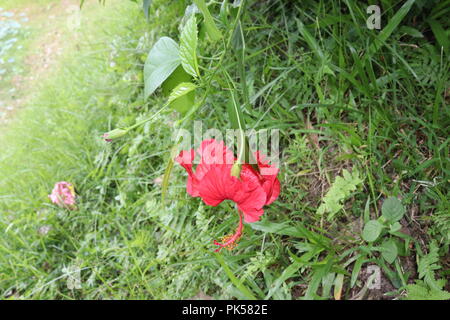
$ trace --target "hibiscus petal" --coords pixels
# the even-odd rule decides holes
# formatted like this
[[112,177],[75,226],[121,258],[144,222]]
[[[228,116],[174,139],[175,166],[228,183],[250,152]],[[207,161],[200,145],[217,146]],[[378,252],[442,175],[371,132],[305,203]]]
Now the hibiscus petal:
[[223,141],[218,142],[214,139],[211,139],[202,141],[201,146],[197,150],[201,157],[201,164],[206,165],[216,165],[225,164],[232,165],[234,161],[234,155],[232,151],[225,145]]
[[251,222],[258,221],[263,212],[262,208],[265,204],[267,199],[267,194],[262,185],[261,184],[260,178],[256,172],[248,165],[243,165],[241,170],[240,181],[241,186],[233,199],[238,205],[244,214],[245,222]]
[[192,169],[193,161],[195,157],[195,153],[194,149],[190,149],[192,150],[182,150],[179,155],[175,158],[176,163],[177,162],[186,169],[187,172],[192,174]]
[[215,166],[211,166],[210,169],[199,182],[198,187],[199,192],[201,197],[207,205],[216,206],[224,200],[228,199],[232,199],[237,190],[238,186],[238,180],[230,175],[231,166],[227,165],[219,165]]
[[192,168],[193,166],[193,161],[195,157],[195,153],[194,149],[190,149],[192,150],[184,150],[180,152],[179,156],[176,157],[175,160],[177,162],[187,171],[188,175],[187,183],[186,184],[187,193],[194,197],[198,197],[199,193],[197,189],[198,180],[196,178]]
[[254,222],[259,221],[261,216],[263,215],[264,211],[262,208],[258,209],[254,208],[250,208],[242,206],[238,206],[238,209],[242,211],[244,215],[244,220],[246,223],[250,223]]
[[267,195],[266,205],[268,205],[275,201],[279,195],[280,191],[280,183],[277,177],[279,170],[276,166],[270,165],[266,158],[267,157],[258,151],[257,150],[254,154],[258,162],[258,166],[260,167],[261,175],[263,179],[263,187]]
[[279,171],[276,167],[269,164],[263,155],[258,152],[255,153],[261,172],[257,172],[250,165],[246,164],[242,165],[239,179],[231,175],[231,169],[232,165],[236,160],[232,151],[221,142],[212,139],[203,141],[197,151],[200,156],[200,164],[198,164],[194,173],[192,164],[195,154],[195,150],[184,151],[175,159],[188,171],[187,192],[193,196],[200,196],[206,205],[216,206],[225,200],[231,200],[235,202],[238,208],[243,214],[245,222],[250,223],[260,220],[261,215],[264,213],[263,206],[271,203],[276,200],[280,192],[280,183],[277,177]]
[[267,193],[267,196],[266,205],[268,205],[275,201],[278,197],[280,193],[280,183],[278,179],[279,178],[275,178],[271,186],[267,186],[270,188],[270,193]]

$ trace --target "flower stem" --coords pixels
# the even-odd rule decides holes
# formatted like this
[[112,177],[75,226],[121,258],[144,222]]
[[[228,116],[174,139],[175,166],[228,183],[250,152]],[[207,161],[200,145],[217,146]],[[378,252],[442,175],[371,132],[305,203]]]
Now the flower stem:
[[165,109],[169,106],[169,103],[166,103],[163,107],[150,117],[142,120],[131,126],[127,128],[128,131],[140,126],[144,124],[149,121],[150,121],[158,115]]

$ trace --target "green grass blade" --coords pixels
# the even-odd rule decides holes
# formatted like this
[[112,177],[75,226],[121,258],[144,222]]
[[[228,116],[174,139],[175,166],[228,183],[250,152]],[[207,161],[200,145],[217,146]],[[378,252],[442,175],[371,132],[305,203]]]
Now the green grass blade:
[[222,255],[217,253],[213,253],[216,259],[222,267],[226,274],[230,280],[239,291],[247,298],[251,300],[257,300],[257,299],[249,289],[236,277],[227,264],[224,259]]
[[408,0],[390,20],[388,24],[383,29],[370,46],[368,50],[368,57],[370,57],[378,51],[401,22],[411,8],[415,1],[416,0]]

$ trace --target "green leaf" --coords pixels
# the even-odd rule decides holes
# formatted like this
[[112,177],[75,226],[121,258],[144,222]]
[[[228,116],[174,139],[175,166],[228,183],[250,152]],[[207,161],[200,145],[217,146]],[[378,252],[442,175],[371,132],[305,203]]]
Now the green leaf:
[[196,92],[192,91],[187,94],[181,97],[170,103],[170,107],[175,110],[179,112],[180,114],[184,115],[190,110],[191,110],[195,103],[195,93]]
[[297,223],[293,226],[290,225],[289,222],[277,223],[266,221],[260,221],[249,224],[252,229],[264,232],[271,233],[299,238],[306,239],[313,244],[318,245],[322,248],[330,249],[331,245],[331,242],[329,238],[317,232],[308,230],[303,224]]
[[253,294],[250,289],[247,288],[234,274],[225,261],[221,254],[215,253],[214,252],[214,256],[219,263],[222,267],[228,277],[237,289],[248,299],[253,300],[257,300],[257,299]]
[[382,256],[387,262],[391,264],[394,262],[397,257],[398,253],[398,249],[396,244],[394,240],[390,239],[383,242],[380,248],[381,248],[381,252]]
[[365,262],[366,258],[365,256],[360,256],[356,261],[353,268],[351,277],[350,286],[352,289],[356,283],[359,274],[363,263]]
[[242,50],[244,47],[244,38],[241,23],[241,21],[238,21],[238,22],[232,36],[232,47],[236,50]]
[[328,213],[328,219],[331,220],[337,213],[341,211],[344,206],[344,202],[357,188],[363,181],[360,177],[358,172],[355,168],[351,174],[347,170],[343,169],[343,176],[337,176],[327,193],[323,198],[321,204],[317,210],[317,213],[321,215]]
[[405,33],[410,36],[413,37],[419,38],[423,38],[424,37],[422,33],[418,30],[412,27],[406,26],[402,26],[399,31]]
[[344,282],[344,274],[338,274],[335,279],[334,284],[334,299],[336,300],[340,300],[342,295],[342,291]]
[[220,40],[222,36],[213,19],[208,9],[204,0],[194,0],[194,2],[202,13],[204,17],[204,20],[207,32],[211,40],[216,41]]
[[404,298],[407,300],[450,300],[450,292],[441,289],[437,290],[426,285],[423,281],[419,280],[414,280],[417,282],[414,284],[408,284],[405,288],[407,291],[407,296]]
[[322,281],[323,277],[325,277],[329,272],[333,264],[334,260],[331,256],[331,254],[324,259],[324,261],[328,260],[326,264],[319,267],[315,269],[312,273],[311,279],[309,283],[308,287],[303,298],[303,299],[308,300],[316,299],[317,295],[316,293]]
[[181,33],[180,44],[180,51],[179,53],[182,65],[185,71],[189,74],[195,77],[199,77],[199,73],[196,53],[198,40],[197,31],[197,25],[195,15],[191,15],[191,16],[184,27]]
[[301,238],[306,238],[305,235],[287,222],[281,223],[274,223],[266,221],[260,221],[249,224],[249,225],[252,229],[264,232],[271,233]]
[[238,102],[235,97],[233,92],[231,92],[231,98],[227,104],[227,109],[230,121],[233,129],[237,129],[239,131],[238,144],[239,149],[237,152],[237,156],[239,163],[244,163],[248,157],[249,151],[247,147],[247,138],[245,134],[246,127],[241,108],[238,104]]
[[398,222],[396,222],[391,225],[390,226],[390,232],[395,232],[399,231],[402,227],[400,223]]
[[177,85],[172,91],[169,97],[168,102],[172,108],[183,114],[190,110],[190,108],[194,105],[195,95],[194,90],[198,87],[194,84],[189,82],[184,82]]
[[320,46],[316,40],[304,25],[301,20],[297,19],[295,19],[297,23],[297,27],[299,31],[303,38],[310,48],[317,56],[319,59],[323,61],[325,57],[323,52],[320,47]]
[[179,65],[168,78],[164,81],[162,85],[162,89],[164,96],[168,97],[174,88],[178,85],[183,82],[191,82],[192,80],[192,76],[191,76],[185,72],[185,71],[181,65]]
[[419,252],[418,269],[419,274],[415,284],[410,284],[406,286],[408,293],[407,299],[419,299],[442,300],[450,300],[450,292],[445,291],[444,287],[446,283],[446,278],[436,279],[436,272],[434,271],[441,269],[439,252],[439,248],[435,241],[432,241],[429,245],[429,253],[425,255]]
[[449,37],[444,29],[441,25],[440,23],[435,20],[429,18],[428,22],[431,27],[431,28],[440,47],[442,47],[445,52],[448,53],[450,46]]
[[169,159],[164,173],[161,190],[161,201],[164,205],[165,200],[165,196],[167,192],[168,189],[170,176],[173,169],[174,164],[174,160],[175,158],[178,154],[179,141],[177,141],[171,150]]
[[286,281],[287,280],[295,275],[302,266],[302,264],[298,262],[293,263],[283,270],[282,274],[276,279],[270,287],[266,297],[265,296],[265,300],[270,299],[273,295]]
[[405,209],[401,202],[397,198],[393,197],[390,197],[384,201],[382,207],[382,216],[388,221],[392,223],[393,222],[399,221],[403,216],[405,212]]
[[370,46],[368,50],[369,57],[376,53],[382,46],[396,28],[401,22],[411,8],[415,1],[416,0],[407,0],[397,12],[389,21],[389,22],[376,38],[376,39]]
[[380,235],[383,228],[382,224],[376,220],[370,220],[364,227],[362,234],[362,238],[368,242],[372,242],[376,240],[379,236]]
[[174,162],[172,158],[171,157],[168,161],[164,174],[162,183],[161,192],[161,202],[164,203],[165,201],[165,195],[166,195],[169,184],[169,181],[170,177],[174,164]]
[[244,131],[246,130],[246,127],[245,122],[241,108],[237,101],[235,96],[233,92],[230,92],[231,96],[231,99],[229,99],[227,105],[227,109],[229,116],[232,128],[234,129],[238,129]]
[[227,109],[231,124],[232,128],[239,131],[239,142],[238,146],[239,148],[237,156],[240,163],[250,163],[255,170],[259,172],[259,168],[256,164],[254,157],[250,150],[248,138],[245,134],[246,126],[241,107],[238,103],[237,99],[233,91],[230,91],[231,97],[227,104]]
[[367,223],[370,219],[370,196],[369,196],[366,202],[364,212],[363,218],[364,216],[364,222]]
[[145,96],[147,98],[169,77],[180,64],[179,50],[178,45],[175,41],[168,37],[163,37],[158,40],[150,51],[144,66]]
[[196,85],[190,82],[183,82],[176,86],[172,91],[169,97],[168,102],[170,103],[179,98],[183,96],[196,89],[197,87]]
[[[169,97],[173,89],[178,85],[183,82],[189,82],[193,79],[189,74],[188,75],[180,64],[175,70],[164,82],[162,85],[162,89],[164,96]],[[195,91],[192,91],[187,94],[178,98],[170,103],[170,107],[175,110],[179,112],[183,115],[191,109],[195,102]]]
[[435,270],[441,269],[441,265],[439,265],[440,260],[439,255],[439,248],[435,241],[432,241],[430,244],[429,252],[427,255],[419,257],[418,266],[419,279],[423,279],[427,285],[429,285],[431,288],[440,289],[442,288],[435,278]]
[[329,272],[328,274],[323,277],[322,278],[322,297],[326,298],[330,298],[330,293],[336,277],[336,273],[334,272]]

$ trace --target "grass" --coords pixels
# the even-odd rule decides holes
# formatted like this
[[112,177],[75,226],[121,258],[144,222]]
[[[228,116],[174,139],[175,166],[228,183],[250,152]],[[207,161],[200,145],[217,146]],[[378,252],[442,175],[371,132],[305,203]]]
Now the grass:
[[[178,39],[178,27],[187,3],[154,1],[148,24],[138,6],[129,2],[107,1],[106,7],[93,11],[85,26],[82,46],[64,57],[59,68],[43,83],[31,106],[23,110],[0,137],[0,229],[0,293],[4,298],[99,299],[186,299],[202,292],[219,299],[308,299],[411,298],[447,285],[450,226],[448,198],[449,168],[448,112],[449,58],[445,51],[448,33],[443,27],[445,0],[431,4],[383,1],[382,32],[365,28],[366,8],[352,1],[249,2],[241,19],[246,51],[225,51],[222,42],[211,43],[201,31],[199,37],[200,69],[206,82],[206,102],[196,111],[194,119],[202,119],[204,127],[230,128],[226,106],[230,96],[223,88],[232,89],[244,107],[244,120],[250,128],[280,128],[282,193],[277,201],[267,208],[261,222],[246,225],[243,238],[235,250],[213,253],[212,240],[233,230],[238,220],[229,202],[212,208],[186,195],[184,171],[175,164],[164,204],[159,180],[164,174],[173,142],[170,138],[176,114],[166,112],[111,146],[101,141],[101,133],[113,128],[129,126],[159,109],[164,101],[159,92],[145,101],[143,93],[142,67],[150,48],[161,35]],[[382,205],[387,197],[399,198],[406,211],[398,232],[388,232],[389,223],[376,241],[368,242],[362,236],[365,224],[386,214]],[[47,196],[55,181],[73,181],[80,196],[78,211],[70,212],[50,206]],[[382,288],[367,290],[368,268],[375,265],[382,269]],[[230,15],[215,20],[225,37],[230,34],[232,9]],[[317,212],[323,202],[340,204],[342,208],[332,214]],[[399,254],[390,262],[385,249],[392,240]],[[339,193],[340,175],[351,185],[342,197]],[[344,170],[359,172],[362,182],[345,178]],[[210,6],[214,17],[219,17],[219,5]],[[223,57],[218,73],[214,70],[218,60],[207,58]],[[232,88],[221,74],[230,74]]]

